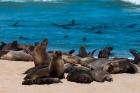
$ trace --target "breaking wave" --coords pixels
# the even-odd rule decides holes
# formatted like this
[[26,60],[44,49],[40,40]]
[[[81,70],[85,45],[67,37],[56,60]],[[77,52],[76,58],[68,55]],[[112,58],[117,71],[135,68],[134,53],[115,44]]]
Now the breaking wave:
[[58,0],[0,0],[0,2],[53,2]]
[[126,3],[135,4],[136,5],[140,5],[140,0],[0,0],[0,2],[62,2],[60,1],[66,2],[70,2],[68,1],[73,2],[92,2],[90,3],[98,2],[103,3],[101,2],[106,2],[110,1],[114,3],[117,3],[119,1],[123,3],[125,2]]
[[138,5],[140,5],[140,0],[123,0],[121,1],[132,3]]

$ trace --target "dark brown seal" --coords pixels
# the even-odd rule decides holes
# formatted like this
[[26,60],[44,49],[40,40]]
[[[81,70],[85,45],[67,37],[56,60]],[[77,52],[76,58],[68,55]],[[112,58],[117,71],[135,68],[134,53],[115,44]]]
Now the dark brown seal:
[[83,46],[81,46],[79,50],[79,52],[78,56],[81,57],[87,57],[88,55],[88,54],[85,47]]
[[61,79],[64,78],[64,62],[62,58],[62,54],[61,51],[56,51],[53,55],[53,57],[49,67],[50,72],[50,76],[53,77],[57,77]]
[[109,58],[110,55],[112,50],[114,49],[111,47],[105,47],[105,48],[99,51],[98,59],[99,58]]
[[133,49],[130,49],[129,52],[134,56],[134,60],[132,62],[135,64],[140,64],[140,54],[137,50]]

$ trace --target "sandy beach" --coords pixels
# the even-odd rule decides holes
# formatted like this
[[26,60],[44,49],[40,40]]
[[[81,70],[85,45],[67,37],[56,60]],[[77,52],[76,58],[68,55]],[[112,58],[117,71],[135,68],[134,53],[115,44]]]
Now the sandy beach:
[[72,82],[70,82],[65,79],[62,80],[63,83],[48,85],[29,85],[31,86],[26,85],[22,85],[22,82],[25,75],[23,74],[22,73],[29,68],[33,66],[33,62],[11,61],[0,60],[0,93],[139,93],[140,89],[140,74],[121,74],[113,75],[113,82],[106,82],[102,83],[96,82],[95,81],[90,84],[80,84]]

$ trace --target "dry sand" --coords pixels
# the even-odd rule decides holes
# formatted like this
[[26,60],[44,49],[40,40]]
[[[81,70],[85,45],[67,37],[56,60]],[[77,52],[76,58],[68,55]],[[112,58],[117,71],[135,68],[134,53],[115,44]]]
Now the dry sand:
[[25,75],[22,74],[24,71],[33,66],[33,62],[22,62],[16,61],[18,62],[12,61],[6,61],[0,60],[0,93],[140,93],[140,74],[121,74],[113,75],[114,82],[105,82],[103,83],[93,82],[90,84],[80,84],[72,82],[69,82],[65,79],[62,80],[63,83],[48,85],[33,85],[27,86],[29,85],[23,85],[21,84],[23,79]]

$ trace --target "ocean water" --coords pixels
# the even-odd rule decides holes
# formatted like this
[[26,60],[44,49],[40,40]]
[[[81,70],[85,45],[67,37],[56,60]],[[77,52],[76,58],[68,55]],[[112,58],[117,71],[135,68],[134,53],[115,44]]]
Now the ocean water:
[[[45,38],[49,38],[49,47],[48,45],[49,50],[59,50],[68,51],[71,49],[79,50],[77,49],[81,46],[86,46],[89,52],[94,49],[98,49],[99,50],[104,47],[108,46],[112,46],[114,48],[113,52],[115,57],[131,57],[131,55],[128,51],[131,47],[140,51],[140,1],[138,0],[0,0],[0,41],[10,42],[17,39],[20,43],[27,44],[33,44],[34,42],[38,42]],[[74,18],[76,25],[65,28],[58,26],[52,24],[62,25],[71,23]],[[28,38],[30,38],[25,40],[19,39],[20,35]],[[84,36],[86,37],[87,41],[83,41]],[[94,25],[95,29],[90,30]],[[64,38],[66,34],[69,38]],[[98,54],[98,51],[95,53]]]

